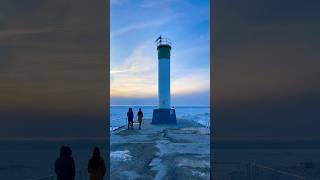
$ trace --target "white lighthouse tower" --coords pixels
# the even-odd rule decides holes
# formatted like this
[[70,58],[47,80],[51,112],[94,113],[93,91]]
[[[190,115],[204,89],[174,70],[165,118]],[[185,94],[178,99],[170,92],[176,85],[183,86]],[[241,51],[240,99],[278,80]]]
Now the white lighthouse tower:
[[170,61],[171,43],[169,39],[160,36],[156,41],[157,45],[158,57],[158,96],[159,100],[158,109],[154,109],[152,123],[155,124],[176,124],[176,119],[175,110],[171,108],[171,104],[170,83]]

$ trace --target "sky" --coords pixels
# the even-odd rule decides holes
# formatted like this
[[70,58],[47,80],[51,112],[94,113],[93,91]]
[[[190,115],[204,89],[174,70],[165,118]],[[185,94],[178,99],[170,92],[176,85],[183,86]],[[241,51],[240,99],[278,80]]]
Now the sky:
[[299,140],[320,140],[319,128],[320,124],[320,117],[319,113],[320,105],[320,63],[319,59],[320,35],[320,13],[318,9],[320,1],[276,0],[261,1],[251,0],[225,0],[223,1],[215,1],[214,8],[213,50],[214,60],[213,80],[214,108],[213,106],[215,135],[216,140]]
[[172,105],[209,105],[210,91],[210,0],[199,1],[195,0],[165,0],[161,1],[155,0],[111,0],[110,15],[110,84],[111,105],[157,105],[157,89],[158,85],[157,78],[158,66],[157,53],[155,39],[161,35],[168,38],[172,41],[171,60],[171,83]]
[[[154,41],[160,34],[169,38],[173,41],[172,58],[172,81],[173,105],[184,104],[209,104],[209,81],[213,81],[213,125],[215,129],[214,135],[217,140],[232,139],[253,140],[257,139],[274,140],[320,140],[319,128],[320,90],[320,64],[318,47],[320,47],[319,1],[277,0],[262,1],[250,0],[239,1],[233,0],[215,1],[214,7],[213,52],[214,60],[212,78],[209,78],[209,1],[139,1],[119,0],[111,2],[111,80],[111,104],[156,104],[156,81],[157,59]],[[0,138],[13,137],[39,137],[104,136],[106,120],[105,113],[108,78],[106,52],[106,24],[105,1],[95,0],[88,3],[84,0],[58,1],[42,0],[1,0],[0,6]]]
[[1,0],[0,5],[0,122],[0,138],[11,137],[69,137],[74,136],[79,137],[84,136],[88,137],[103,136],[106,122],[105,111],[106,104],[107,74],[106,44],[107,40],[106,25],[106,2],[97,0],[88,2],[84,0],[53,0]]

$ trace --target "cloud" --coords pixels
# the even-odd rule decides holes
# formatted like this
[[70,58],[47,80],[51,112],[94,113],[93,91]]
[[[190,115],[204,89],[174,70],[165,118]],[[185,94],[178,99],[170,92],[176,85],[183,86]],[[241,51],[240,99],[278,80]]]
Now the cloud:
[[159,6],[161,5],[171,3],[175,1],[173,0],[160,0],[162,1],[156,0],[145,0],[141,3],[141,7],[144,8],[150,8],[155,6]]
[[139,97],[143,97],[152,96],[156,95],[157,69],[157,60],[151,55],[147,53],[148,49],[146,45],[142,45],[134,49],[132,53],[123,61],[123,63],[116,67],[111,67],[111,96],[120,96]]
[[206,91],[210,91],[210,70],[208,69],[191,69],[188,71],[184,71],[183,73],[184,75],[178,78],[172,78],[172,94],[176,95],[177,94],[188,94],[193,93]]
[[[152,97],[157,96],[158,78],[157,80],[158,68],[158,62],[156,52],[154,54],[150,53],[150,47],[146,44],[137,47],[121,64],[116,67],[111,67],[111,96],[124,97]],[[196,92],[209,91],[210,81],[208,68],[192,68],[187,70],[178,68],[174,69],[171,62],[171,88],[172,94],[188,94]]]
[[160,19],[156,21],[147,21],[131,24],[127,26],[111,31],[110,36],[112,38],[120,35],[129,33],[130,32],[147,28],[151,27],[155,27],[160,26],[168,22],[170,20],[167,18],[163,19]]
[[[135,99],[134,102],[138,99],[148,99],[148,103],[154,102],[158,93],[158,66],[157,53],[153,42],[157,35],[162,34],[174,40],[175,44],[172,51],[171,74],[171,91],[173,95],[173,99],[177,96],[181,97],[192,96],[199,92],[209,91],[210,82],[209,71],[209,27],[209,22],[204,21],[194,17],[199,17],[203,18],[203,11],[209,12],[209,8],[204,9],[202,4],[176,0],[167,0],[161,1],[145,0],[135,6],[127,6],[122,9],[115,9],[112,14],[115,21],[111,21],[111,94],[111,98],[118,98],[116,103],[133,102],[129,99]],[[139,13],[134,13],[129,17],[123,15],[132,11]],[[210,95],[207,93],[202,93],[201,97]],[[195,21],[188,21],[189,17]],[[187,99],[192,103],[194,99]],[[158,9],[161,9],[161,14],[158,13]],[[204,17],[208,20],[208,14]],[[125,24],[122,28],[120,24]]]

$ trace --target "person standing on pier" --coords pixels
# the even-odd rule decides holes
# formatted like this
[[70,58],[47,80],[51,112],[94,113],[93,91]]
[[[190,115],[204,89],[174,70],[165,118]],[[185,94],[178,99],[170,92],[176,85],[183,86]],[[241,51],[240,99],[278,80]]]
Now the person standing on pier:
[[128,130],[131,125],[132,130],[133,128],[133,121],[134,115],[132,109],[133,108],[129,108],[128,113],[127,111],[128,123]]
[[66,146],[62,146],[60,149],[60,156],[55,162],[55,167],[54,167],[56,175],[57,175],[57,180],[74,180],[75,176],[75,164],[73,159],[71,155],[72,155],[72,152],[70,147]]
[[93,151],[93,155],[90,159],[88,163],[88,171],[90,175],[90,180],[103,180],[104,175],[105,177],[106,170],[105,163],[103,159],[100,155],[100,151],[98,147],[95,147]]
[[137,114],[138,118],[139,126],[139,130],[141,130],[142,119],[143,117],[143,111],[142,113],[141,108],[139,108],[139,110]]

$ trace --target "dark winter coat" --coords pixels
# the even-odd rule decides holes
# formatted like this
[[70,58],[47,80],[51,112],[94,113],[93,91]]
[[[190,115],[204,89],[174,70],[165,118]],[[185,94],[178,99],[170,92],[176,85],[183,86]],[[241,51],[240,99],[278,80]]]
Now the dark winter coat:
[[134,116],[133,111],[128,111],[127,114],[128,120],[133,120]]
[[138,114],[138,121],[142,121],[143,116],[143,112],[141,111],[139,111]]
[[57,180],[74,180],[75,176],[75,164],[73,158],[70,156],[71,152],[68,152],[72,150],[70,150],[65,148],[61,148],[60,152],[60,156],[55,162],[55,172],[57,176]]
[[104,175],[105,177],[106,170],[105,163],[103,159],[99,156],[94,156],[89,160],[88,165],[88,171],[90,175],[90,180],[103,180]]

